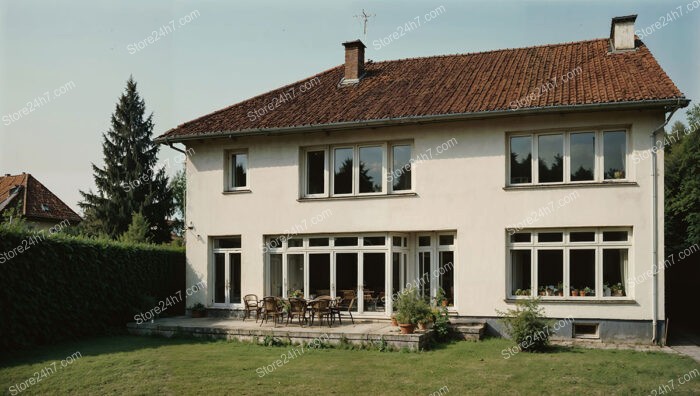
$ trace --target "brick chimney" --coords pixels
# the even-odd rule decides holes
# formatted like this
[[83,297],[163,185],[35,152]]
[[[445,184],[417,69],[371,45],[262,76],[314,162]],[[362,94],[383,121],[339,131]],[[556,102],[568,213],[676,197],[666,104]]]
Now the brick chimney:
[[342,44],[345,48],[345,66],[344,77],[341,83],[344,84],[349,84],[358,83],[364,72],[364,50],[366,47],[359,39],[351,42],[346,42]]
[[628,16],[614,17],[612,20],[610,38],[611,52],[616,52],[634,50],[635,48],[635,41],[634,24],[638,15],[630,15]]

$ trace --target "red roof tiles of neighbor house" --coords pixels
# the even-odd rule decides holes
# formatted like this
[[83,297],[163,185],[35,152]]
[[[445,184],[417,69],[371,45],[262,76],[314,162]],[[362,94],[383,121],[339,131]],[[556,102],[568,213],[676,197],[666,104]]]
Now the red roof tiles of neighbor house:
[[[610,40],[606,38],[586,41],[456,55],[449,55],[365,63],[365,74],[359,83],[345,86],[340,84],[344,74],[344,65],[340,65],[304,80],[271,91],[190,121],[168,131],[157,139],[175,141],[183,137],[203,137],[217,133],[298,127],[378,120],[409,119],[413,117],[535,109],[554,109],[558,107],[599,104],[628,104],[685,98],[642,42],[637,39],[635,51],[610,52]],[[301,93],[305,82],[308,89]]]
[[73,224],[82,221],[81,217],[47,188],[41,183],[29,174],[24,173],[19,175],[10,175],[0,176],[0,210],[5,208],[14,207],[15,203],[21,201],[23,215],[32,220],[61,221],[67,219]]

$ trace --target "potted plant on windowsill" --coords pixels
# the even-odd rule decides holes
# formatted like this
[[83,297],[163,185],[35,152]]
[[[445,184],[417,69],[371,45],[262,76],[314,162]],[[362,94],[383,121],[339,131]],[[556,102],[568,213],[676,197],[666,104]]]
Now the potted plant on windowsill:
[[624,286],[622,283],[618,283],[612,286],[611,287],[611,292],[613,296],[618,297],[622,297],[626,295]]
[[304,295],[302,290],[297,289],[295,290],[290,289],[289,291],[288,289],[288,297],[291,298],[303,298]]
[[555,291],[555,296],[559,296],[562,297],[564,292],[563,288],[563,284],[562,282],[558,282]]
[[606,297],[610,297],[612,294],[612,292],[609,284],[607,283],[604,284],[603,292],[604,292],[603,296]]
[[207,310],[205,306],[201,303],[196,303],[190,307],[191,313],[191,317],[194,318],[199,318],[206,317],[207,315]]
[[587,296],[593,296],[595,294],[595,290],[588,287],[587,286],[584,290],[584,295]]
[[570,295],[573,296],[578,296],[579,294],[578,290],[575,288],[571,288],[570,291]]
[[546,288],[544,286],[540,286],[538,289],[538,295],[541,296],[545,296],[546,294]]

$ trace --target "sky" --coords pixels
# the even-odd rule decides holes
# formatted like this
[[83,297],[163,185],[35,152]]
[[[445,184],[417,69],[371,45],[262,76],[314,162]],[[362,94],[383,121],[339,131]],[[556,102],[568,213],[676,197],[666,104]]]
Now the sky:
[[[609,37],[611,17],[638,14],[635,29],[648,32],[642,39],[665,71],[692,103],[700,96],[700,53],[697,39],[700,28],[700,0],[664,1],[395,1],[142,1],[121,0],[117,2],[96,1],[0,0],[0,174],[29,172],[78,212],[79,190],[94,190],[91,164],[102,166],[102,134],[110,128],[110,117],[130,75],[138,82],[138,89],[155,121],[154,137],[182,123],[272,89],[309,77],[345,62],[341,43],[360,38],[367,44],[366,57],[376,61],[530,46]],[[170,165],[169,174],[176,172],[179,153],[163,146],[159,160]],[[365,36],[360,15],[363,9],[370,15]],[[404,26],[419,17],[422,25],[409,31]],[[399,30],[406,30],[398,39],[386,39]],[[673,120],[686,120],[682,110]],[[433,10],[433,20],[424,19]],[[148,43],[148,36],[159,38]]]

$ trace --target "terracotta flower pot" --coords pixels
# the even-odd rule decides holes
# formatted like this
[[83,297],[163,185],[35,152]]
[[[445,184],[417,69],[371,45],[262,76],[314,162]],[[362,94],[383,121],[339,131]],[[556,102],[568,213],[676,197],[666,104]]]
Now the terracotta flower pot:
[[579,290],[579,296],[586,296],[586,292],[583,290]]
[[574,289],[572,289],[571,292],[571,296],[578,296],[578,290]]
[[414,325],[409,323],[410,324],[399,324],[400,330],[401,330],[401,334],[413,334],[414,332]]
[[206,311],[192,310],[191,313],[191,317],[194,318],[201,318],[206,317]]
[[396,318],[395,317],[391,317],[391,325],[394,326],[398,326],[398,323]]
[[613,296],[619,297],[624,296],[624,292],[621,290],[616,290],[613,292]]

